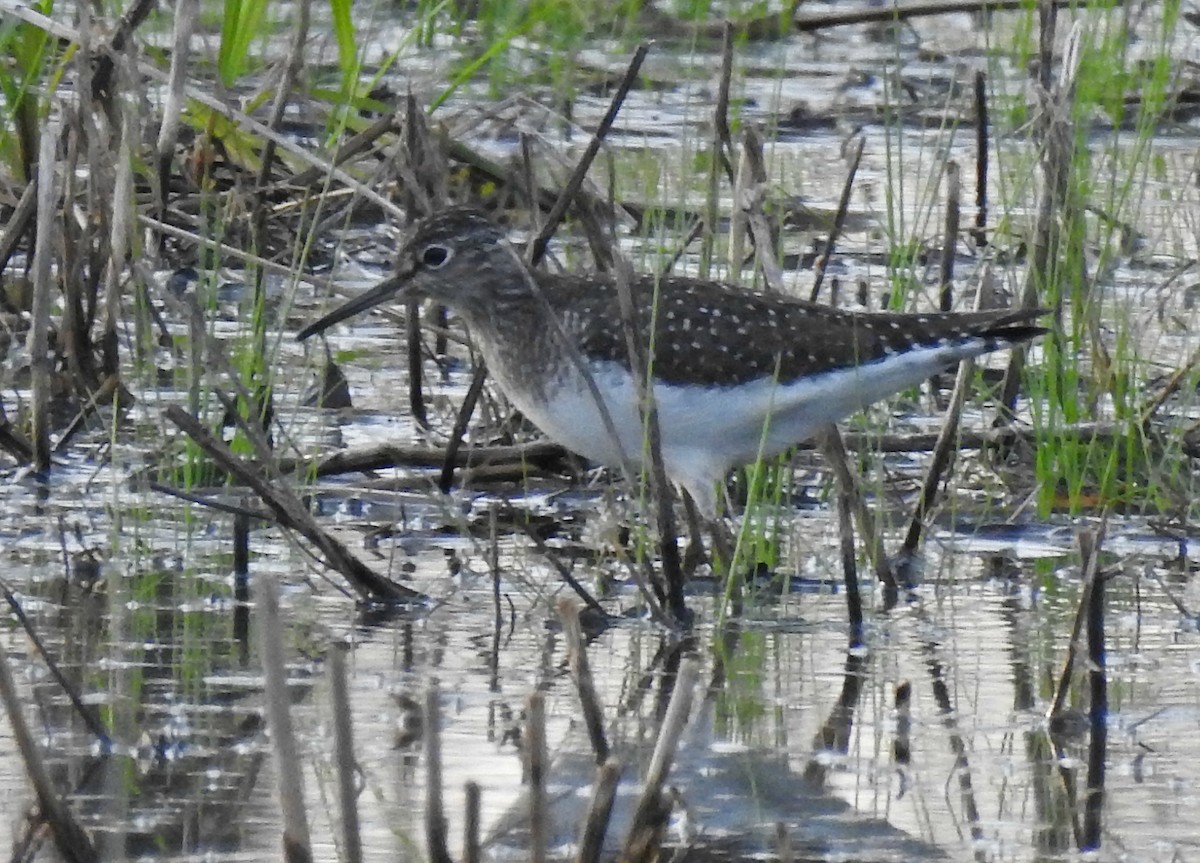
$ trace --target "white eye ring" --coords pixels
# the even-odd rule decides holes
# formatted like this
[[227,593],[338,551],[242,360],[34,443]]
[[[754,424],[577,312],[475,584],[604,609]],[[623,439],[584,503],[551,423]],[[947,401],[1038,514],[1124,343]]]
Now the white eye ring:
[[445,245],[435,244],[430,244],[421,251],[419,258],[421,264],[430,269],[439,269],[447,264],[453,256],[453,250]]

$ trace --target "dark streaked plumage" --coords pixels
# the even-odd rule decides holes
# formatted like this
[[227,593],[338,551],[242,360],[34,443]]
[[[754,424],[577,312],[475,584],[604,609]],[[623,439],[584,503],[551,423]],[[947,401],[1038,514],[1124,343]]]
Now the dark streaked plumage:
[[[975,313],[871,314],[843,311],[784,297],[761,295],[717,281],[640,275],[630,280],[641,339],[651,347],[666,470],[710,515],[715,509],[714,485],[731,467],[779,452],[854,411],[919,381],[955,362],[1032,338],[1045,331],[1034,323],[1041,310],[1011,310]],[[643,437],[618,308],[616,283],[604,275],[555,275],[529,270],[498,228],[477,211],[453,208],[416,223],[402,249],[395,276],[302,330],[301,339],[382,302],[416,294],[428,296],[455,309],[466,322],[496,378],[511,400],[552,438],[591,459],[617,465],[622,455],[639,462]],[[594,398],[568,358],[560,333],[564,333],[587,363],[620,436],[618,442],[605,432]]]

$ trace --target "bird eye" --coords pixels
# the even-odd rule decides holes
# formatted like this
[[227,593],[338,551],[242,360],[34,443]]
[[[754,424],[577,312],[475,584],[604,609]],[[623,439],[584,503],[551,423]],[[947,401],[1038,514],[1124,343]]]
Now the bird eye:
[[450,260],[452,253],[448,247],[440,245],[435,244],[427,246],[423,249],[420,255],[420,260],[423,265],[432,269],[437,269],[443,266]]

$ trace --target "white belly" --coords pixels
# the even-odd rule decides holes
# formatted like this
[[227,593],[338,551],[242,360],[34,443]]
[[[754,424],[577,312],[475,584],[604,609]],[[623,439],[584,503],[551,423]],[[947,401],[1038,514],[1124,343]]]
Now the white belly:
[[[925,379],[961,357],[979,352],[966,345],[915,350],[867,365],[839,370],[783,385],[768,377],[737,386],[719,387],[655,384],[664,466],[671,479],[684,487],[708,515],[716,509],[715,486],[732,468],[775,455],[815,434],[819,430],[874,402]],[[565,376],[544,403],[530,397],[524,388],[501,373],[496,378],[517,407],[553,440],[593,461],[619,468],[623,458],[640,467],[648,446],[631,375],[617,363],[605,363],[593,373],[593,381],[601,394],[616,433],[607,432],[597,401],[578,375]]]

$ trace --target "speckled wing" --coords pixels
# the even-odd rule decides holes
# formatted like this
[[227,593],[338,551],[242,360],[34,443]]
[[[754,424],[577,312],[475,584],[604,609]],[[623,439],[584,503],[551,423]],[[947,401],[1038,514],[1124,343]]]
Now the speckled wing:
[[[654,373],[664,384],[728,386],[777,375],[780,383],[871,363],[917,347],[950,346],[981,338],[980,354],[1036,337],[1046,331],[1032,322],[1044,314],[1043,310],[1006,310],[972,313],[899,314],[851,312],[780,296],[765,295],[719,283],[679,277],[638,277],[631,284],[643,339],[649,333],[653,308]],[[584,356],[628,365],[615,284],[603,276],[590,277],[585,285],[559,276],[539,275],[539,282]]]

